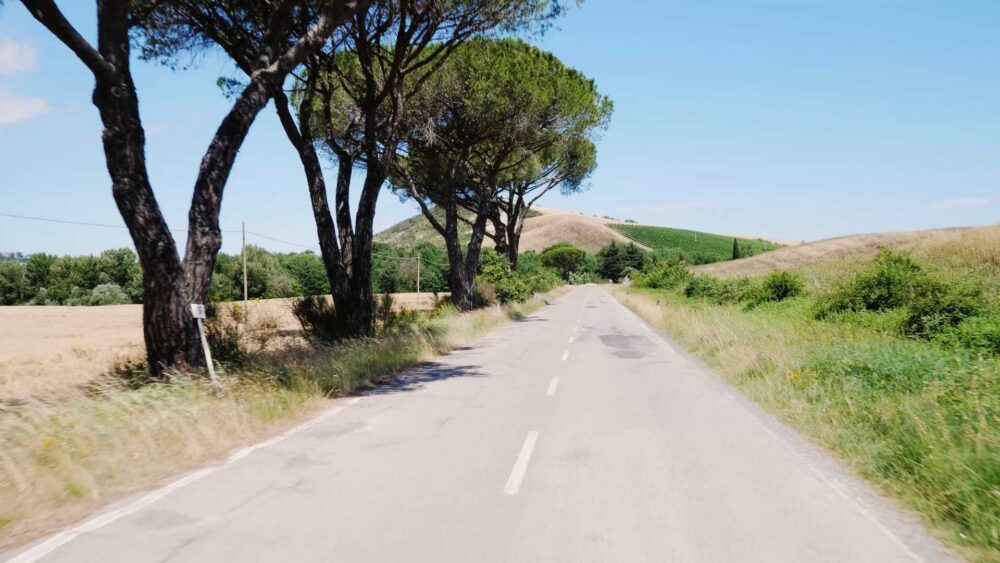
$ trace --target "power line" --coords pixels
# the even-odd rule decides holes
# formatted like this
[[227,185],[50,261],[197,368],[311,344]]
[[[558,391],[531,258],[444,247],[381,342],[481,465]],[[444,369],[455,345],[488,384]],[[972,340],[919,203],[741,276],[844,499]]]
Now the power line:
[[68,224],[90,226],[108,228],[125,229],[125,225],[115,225],[68,220],[29,216],[20,215],[5,213],[0,213],[1,216],[12,218],[31,220],[48,222]]
[[[5,217],[28,220],[66,224],[118,229],[127,229],[126,225],[116,225],[70,220],[32,216],[4,213],[0,213],[0,216]],[[174,229],[167,229],[172,232],[181,233],[185,233],[189,232],[188,230]],[[239,230],[219,230],[223,233],[239,233]]]
[[303,248],[313,250],[318,247],[315,245],[306,245],[294,242],[276,238],[254,232],[247,230],[246,233],[261,238],[289,245]]

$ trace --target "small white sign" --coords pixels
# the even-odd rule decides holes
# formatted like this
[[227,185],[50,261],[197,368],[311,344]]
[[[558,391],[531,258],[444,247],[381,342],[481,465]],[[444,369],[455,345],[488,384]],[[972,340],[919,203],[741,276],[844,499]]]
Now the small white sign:
[[206,313],[204,304],[196,304],[192,303],[190,307],[191,307],[191,313],[195,319],[206,319]]

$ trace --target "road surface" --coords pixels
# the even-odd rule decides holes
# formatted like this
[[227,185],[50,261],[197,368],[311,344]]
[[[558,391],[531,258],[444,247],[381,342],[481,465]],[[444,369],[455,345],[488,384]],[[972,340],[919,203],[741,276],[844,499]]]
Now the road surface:
[[756,561],[777,562],[842,561],[901,562],[951,560],[951,556],[910,517],[748,402],[697,361],[687,357],[596,286],[577,289],[523,321],[504,326],[476,344],[408,373],[395,384],[357,398],[337,401],[333,408],[303,427],[159,489],[116,505],[93,519],[14,555],[18,561],[456,561]]

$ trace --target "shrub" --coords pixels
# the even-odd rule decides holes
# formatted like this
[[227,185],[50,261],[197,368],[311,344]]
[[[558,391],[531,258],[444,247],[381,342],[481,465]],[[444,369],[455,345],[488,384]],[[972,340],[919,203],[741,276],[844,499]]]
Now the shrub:
[[512,273],[497,279],[494,283],[497,300],[501,303],[522,302],[528,299],[532,293],[522,277]]
[[699,275],[691,278],[683,290],[685,297],[702,299],[719,304],[731,304],[746,300],[753,287],[752,281],[748,278],[743,277],[722,279],[707,275]]
[[673,289],[688,281],[692,277],[688,270],[679,264],[671,264],[667,262],[657,262],[648,266],[643,271],[636,274],[633,284],[637,287],[656,289]]
[[1000,316],[986,316],[984,317],[973,317],[965,319],[956,326],[940,334],[937,339],[948,346],[960,346],[982,354],[1000,355]]
[[497,301],[501,303],[522,302],[529,298],[532,293],[524,277],[517,272],[510,269],[510,263],[506,257],[497,253],[491,249],[485,249],[480,256],[480,281],[477,286],[488,284],[492,295],[485,295],[487,291],[485,287],[481,289],[488,301]]
[[867,266],[863,271],[847,282],[841,284],[818,300],[815,316],[822,319],[833,313],[848,311],[878,311],[892,309],[904,306],[911,302],[918,291],[929,282],[929,277],[917,263],[907,254],[883,250],[879,257]]
[[924,338],[930,338],[937,334],[957,326],[966,319],[981,314],[980,292],[975,288],[949,286],[934,280],[923,284],[908,305],[906,317],[903,321],[902,330],[904,334]]
[[118,285],[113,283],[99,284],[91,290],[89,298],[88,297],[86,305],[104,305],[127,304],[132,303],[132,298]]
[[778,302],[801,295],[804,289],[804,283],[798,275],[787,271],[775,270],[761,280],[755,288],[749,294],[749,305],[753,307],[768,302]]
[[424,326],[427,317],[421,312],[411,309],[405,309],[399,310],[395,308],[392,296],[388,294],[383,294],[376,304],[374,319],[378,335],[397,335],[410,332]]
[[[523,278],[528,288],[531,293],[544,293],[550,291],[554,288],[562,283],[562,280],[555,271],[547,268],[543,268],[533,274],[528,274],[519,270],[515,273]],[[570,272],[570,277],[577,276],[582,276],[586,281],[590,277],[585,273]]]
[[332,302],[323,296],[307,296],[294,300],[292,304],[292,313],[299,322],[302,328],[304,336],[313,343],[330,343],[345,338],[348,334],[346,321],[338,315]]
[[590,277],[588,274],[584,273],[571,272],[569,276],[569,283],[573,285],[582,285],[590,282]]

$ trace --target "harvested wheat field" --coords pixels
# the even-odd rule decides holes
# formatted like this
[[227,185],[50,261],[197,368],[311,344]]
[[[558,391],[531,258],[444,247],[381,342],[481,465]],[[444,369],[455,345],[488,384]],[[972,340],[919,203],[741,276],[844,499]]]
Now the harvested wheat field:
[[[108,306],[0,306],[0,411],[4,406],[32,399],[50,398],[74,392],[121,362],[141,359],[143,354],[142,305],[112,305]],[[251,318],[271,318],[281,334],[297,334],[300,328],[290,309],[291,299],[252,300],[249,305]],[[395,307],[426,310],[433,306],[436,297],[430,293],[393,294]]]
[[782,248],[748,258],[693,267],[692,271],[699,274],[708,274],[721,277],[748,276],[762,276],[776,269],[796,269],[840,260],[873,256],[883,248],[910,250],[923,246],[957,242],[968,237],[984,237],[995,240],[1000,244],[1000,225],[986,227],[952,228],[854,235],[820,240],[795,246]]

